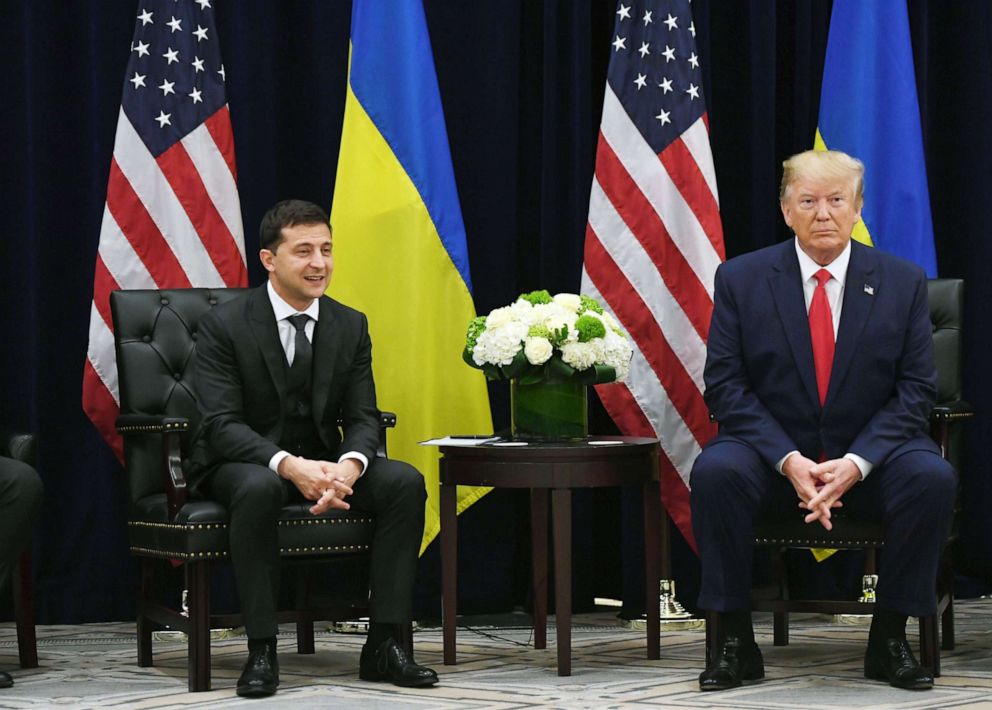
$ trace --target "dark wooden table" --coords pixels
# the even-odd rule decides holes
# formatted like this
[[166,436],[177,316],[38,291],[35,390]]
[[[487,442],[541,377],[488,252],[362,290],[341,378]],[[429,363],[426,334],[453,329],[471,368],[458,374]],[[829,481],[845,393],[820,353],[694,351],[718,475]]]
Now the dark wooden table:
[[645,562],[647,629],[647,659],[657,659],[660,655],[659,607],[657,601],[660,565],[660,499],[657,440],[629,437],[592,437],[591,441],[610,441],[619,443],[604,445],[576,442],[514,446],[483,445],[472,447],[442,446],[440,465],[440,536],[442,572],[443,661],[447,666],[456,663],[457,544],[456,486],[463,485],[531,489],[531,505],[534,611],[533,616],[535,649],[546,648],[548,503],[550,492],[553,541],[558,667],[558,676],[571,676],[571,491],[577,488],[641,485],[644,493]]

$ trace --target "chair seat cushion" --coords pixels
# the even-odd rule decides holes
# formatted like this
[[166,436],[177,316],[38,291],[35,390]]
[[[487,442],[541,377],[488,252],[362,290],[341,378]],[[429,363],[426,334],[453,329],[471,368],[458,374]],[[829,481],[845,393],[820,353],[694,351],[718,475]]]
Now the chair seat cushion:
[[[228,511],[215,501],[195,500],[187,502],[179,511],[174,522],[168,519],[166,495],[156,494],[139,499],[133,506],[128,524],[130,549],[133,554],[189,560],[226,558],[229,552],[228,535]],[[291,502],[283,507],[278,524],[280,550],[284,556],[305,555],[336,555],[368,552],[374,528],[374,519],[370,515],[348,511],[333,510],[315,517],[308,511],[309,503]]]
[[793,547],[840,548],[882,547],[884,539],[881,522],[837,515],[832,520],[834,529],[828,532],[817,522],[810,524],[805,523],[802,517],[759,519],[754,526],[755,543],[761,545],[777,545]]

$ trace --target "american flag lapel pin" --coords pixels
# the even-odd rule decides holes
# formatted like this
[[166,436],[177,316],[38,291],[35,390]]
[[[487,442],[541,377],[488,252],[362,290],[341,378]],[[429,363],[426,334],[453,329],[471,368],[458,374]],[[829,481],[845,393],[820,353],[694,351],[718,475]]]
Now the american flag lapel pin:
[[865,284],[864,287],[864,293],[865,293],[870,296],[873,296],[875,291],[873,286],[869,285],[870,284]]

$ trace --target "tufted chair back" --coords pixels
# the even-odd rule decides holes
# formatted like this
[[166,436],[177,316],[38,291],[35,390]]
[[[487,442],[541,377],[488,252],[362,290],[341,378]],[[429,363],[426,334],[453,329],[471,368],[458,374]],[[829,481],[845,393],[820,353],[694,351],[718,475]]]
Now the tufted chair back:
[[[121,414],[139,414],[188,418],[190,426],[184,437],[194,437],[200,417],[191,381],[192,367],[196,351],[196,335],[200,319],[214,306],[234,298],[246,289],[221,289],[193,288],[186,289],[114,291],[111,295],[111,307],[115,330]],[[161,437],[152,433],[145,435],[130,435],[125,438],[125,458],[132,504],[150,495],[163,492]],[[183,441],[182,451],[190,451],[190,441]]]
[[928,294],[930,315],[933,328],[934,351],[938,380],[936,401],[938,405],[962,399],[962,378],[961,367],[963,292],[963,281],[959,279],[933,279],[928,282]]

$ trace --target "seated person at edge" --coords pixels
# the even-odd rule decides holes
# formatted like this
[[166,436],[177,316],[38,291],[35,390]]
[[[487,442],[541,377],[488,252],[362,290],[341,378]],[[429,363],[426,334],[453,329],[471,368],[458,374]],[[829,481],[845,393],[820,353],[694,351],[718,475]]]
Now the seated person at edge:
[[785,160],[780,197],[781,212],[795,239],[729,260],[718,268],[704,377],[706,402],[721,428],[696,459],[690,476],[693,528],[703,566],[699,607],[720,614],[721,638],[716,639],[699,682],[701,690],[721,690],[764,678],[763,659],[754,639],[750,609],[753,549],[752,523],[757,510],[795,511],[809,524],[831,529],[832,510],[839,508],[881,520],[886,532],[877,595],[864,662],[864,677],[906,689],[931,689],[934,678],[915,659],[905,637],[906,617],[935,614],[937,564],[948,536],[958,477],[925,431],[937,389],[925,272],[906,261],[851,240],[863,203],[864,164],[842,152],[804,152]]
[[[21,553],[29,542],[33,524],[42,506],[43,488],[40,477],[33,468],[19,461],[0,456],[0,589],[3,589]],[[13,686],[13,680],[8,673],[0,670],[0,688],[7,688]]]
[[217,307],[202,319],[198,334],[195,385],[202,417],[192,456],[191,477],[197,492],[226,506],[230,514],[230,551],[248,639],[249,656],[237,685],[237,695],[259,697],[273,694],[279,684],[276,645],[280,566],[276,523],[282,506],[292,499],[313,501],[310,512],[316,516],[332,508],[365,511],[375,516],[376,524],[371,549],[369,633],[359,662],[359,678],[410,687],[431,686],[438,681],[435,671],[417,664],[401,643],[403,629],[412,619],[412,592],[424,523],[425,487],[421,473],[403,462],[374,457],[381,434],[371,364],[371,345],[365,315],[324,296],[333,269],[332,238],[327,214],[316,204],[291,199],[277,204],[264,215],[260,228],[260,259],[269,276],[267,283]]

